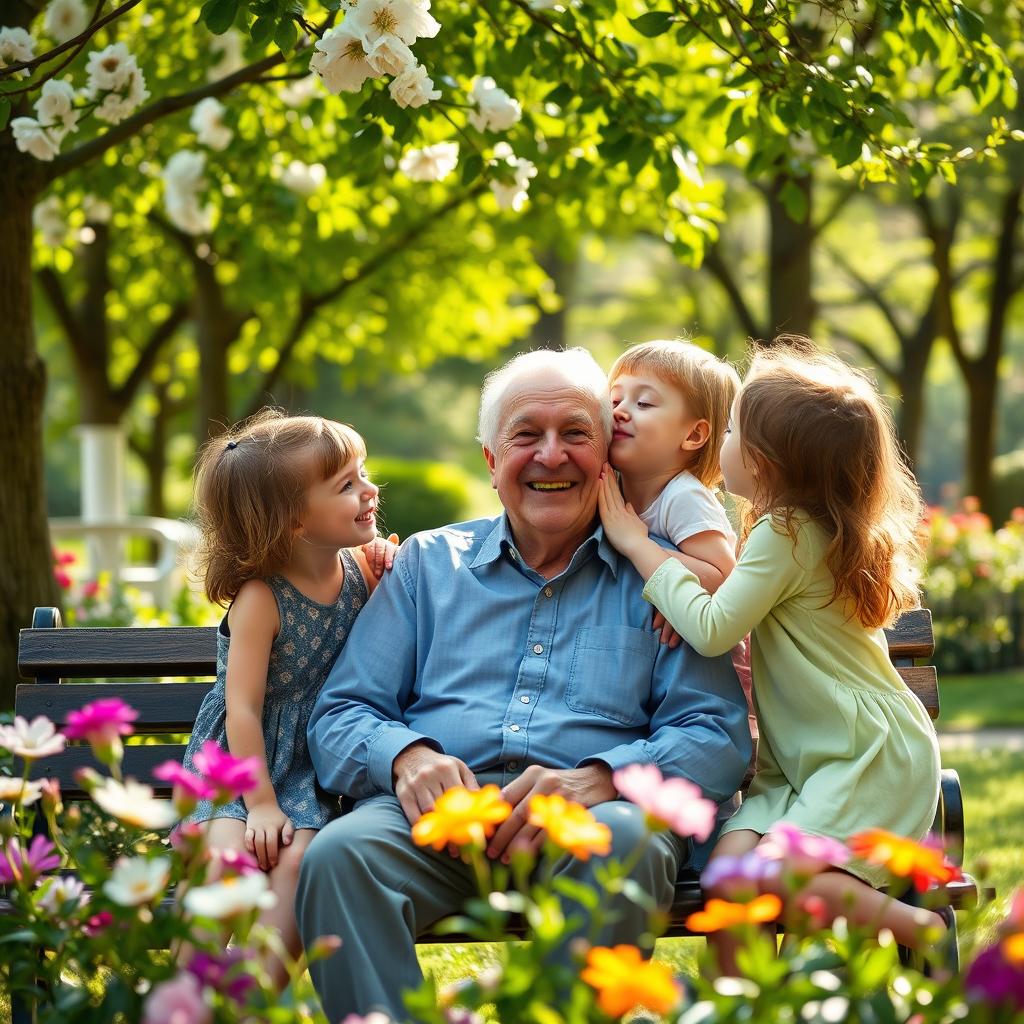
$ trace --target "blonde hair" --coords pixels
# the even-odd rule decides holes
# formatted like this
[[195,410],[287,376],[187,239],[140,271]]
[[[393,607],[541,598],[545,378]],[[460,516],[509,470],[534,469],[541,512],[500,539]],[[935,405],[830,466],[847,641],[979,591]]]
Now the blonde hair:
[[709,424],[709,439],[694,455],[694,460],[688,469],[704,486],[714,489],[722,482],[719,453],[729,419],[732,403],[740,387],[740,377],[730,364],[690,342],[657,340],[632,346],[616,359],[609,374],[609,383],[613,384],[618,376],[648,373],[671,385],[681,392],[691,413]]
[[842,597],[852,602],[853,613],[865,627],[889,626],[902,611],[919,605],[917,559],[920,553],[917,531],[924,510],[918,484],[902,458],[891,413],[869,377],[835,357],[818,351],[809,339],[783,335],[770,348],[756,350],[738,402],[741,448],[758,470],[758,490],[750,517],[767,514],[795,540],[798,516],[805,513],[831,537],[824,559],[835,580],[832,602]]
[[197,568],[203,577],[208,599],[224,606],[233,599],[246,580],[273,575],[288,563],[309,484],[331,478],[356,457],[365,457],[365,442],[350,426],[313,416],[289,416],[279,410],[266,408],[204,445],[196,465],[194,510],[201,533]]

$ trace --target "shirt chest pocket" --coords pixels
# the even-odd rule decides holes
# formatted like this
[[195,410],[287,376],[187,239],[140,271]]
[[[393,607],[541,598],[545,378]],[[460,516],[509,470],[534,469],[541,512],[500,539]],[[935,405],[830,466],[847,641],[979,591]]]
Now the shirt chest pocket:
[[626,726],[638,726],[650,721],[647,706],[650,697],[652,676],[659,645],[655,634],[624,626],[582,628],[578,630],[564,702],[574,711],[596,715]]

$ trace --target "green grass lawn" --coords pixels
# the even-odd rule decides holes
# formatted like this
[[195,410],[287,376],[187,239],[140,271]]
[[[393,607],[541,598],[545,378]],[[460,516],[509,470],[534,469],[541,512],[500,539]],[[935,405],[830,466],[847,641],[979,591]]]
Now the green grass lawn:
[[940,675],[939,686],[941,713],[938,722],[940,730],[952,731],[1004,726],[1024,728],[1024,667],[997,672],[973,675]]

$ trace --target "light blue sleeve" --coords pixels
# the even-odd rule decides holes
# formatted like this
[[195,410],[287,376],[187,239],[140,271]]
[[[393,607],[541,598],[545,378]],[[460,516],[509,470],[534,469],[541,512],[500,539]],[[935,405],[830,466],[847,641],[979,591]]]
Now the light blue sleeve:
[[417,670],[417,630],[414,577],[418,552],[414,546],[406,545],[397,554],[392,571],[386,573],[354,624],[347,641],[330,672],[315,705],[307,727],[308,746],[320,785],[330,792],[357,799],[392,791],[392,764],[396,756],[413,742],[424,741],[441,752],[440,743],[413,731],[403,724],[404,710],[411,697]]

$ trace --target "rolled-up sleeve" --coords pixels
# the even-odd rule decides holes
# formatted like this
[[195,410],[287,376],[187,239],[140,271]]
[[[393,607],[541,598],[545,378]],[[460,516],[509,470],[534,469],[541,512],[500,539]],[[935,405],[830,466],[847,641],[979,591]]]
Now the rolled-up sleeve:
[[409,556],[403,549],[357,618],[346,643],[329,674],[314,707],[307,729],[308,748],[320,783],[327,791],[358,800],[392,790],[392,764],[396,756],[413,742],[424,741],[439,751],[440,743],[407,727],[401,719],[414,685],[417,662],[417,634],[416,609]]
[[683,777],[697,784],[708,798],[721,801],[736,793],[750,759],[751,744],[746,701],[729,656],[702,657],[684,643],[676,649],[662,648],[655,665],[652,693],[655,702],[649,737],[620,745],[585,759],[579,763],[605,762],[614,770],[633,763],[655,764],[666,777]]

